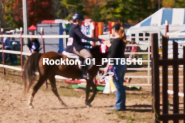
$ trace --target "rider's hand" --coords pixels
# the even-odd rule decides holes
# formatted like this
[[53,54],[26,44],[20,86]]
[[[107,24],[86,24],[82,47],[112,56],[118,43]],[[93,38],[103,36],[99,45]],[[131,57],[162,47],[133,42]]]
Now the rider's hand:
[[107,47],[110,47],[111,45],[111,43],[110,42],[106,42]]
[[95,42],[91,41],[90,42],[91,46],[95,46]]
[[102,41],[102,39],[96,38],[94,39],[97,41]]

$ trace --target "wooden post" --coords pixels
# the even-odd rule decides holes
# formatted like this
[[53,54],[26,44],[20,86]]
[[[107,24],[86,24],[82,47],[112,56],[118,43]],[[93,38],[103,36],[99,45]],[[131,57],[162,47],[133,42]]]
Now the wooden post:
[[[185,95],[185,63],[184,61],[183,68],[183,92]],[[185,61],[185,45],[183,48],[183,58]],[[185,97],[184,95],[183,101],[184,105],[183,103],[184,108],[183,106],[184,110],[183,110],[185,114]],[[185,116],[184,118],[184,123],[185,121]]]
[[150,59],[151,61],[150,56],[150,52],[151,54],[150,49],[150,44],[148,40],[148,84],[150,84]]
[[154,109],[155,119],[155,123],[159,123],[160,122],[159,120],[160,116],[159,118],[160,114],[160,95],[159,91],[160,93],[159,80],[159,65],[158,60],[159,62],[158,46],[158,34],[154,33],[156,34],[152,34],[152,51],[153,55],[152,53],[153,59],[153,74],[154,88],[153,86],[154,90]]
[[[162,77],[163,75],[162,82],[163,82],[162,85],[163,83],[162,89],[163,109],[163,114],[168,114],[168,96],[167,92],[168,88],[168,67],[165,63],[162,67]],[[164,37],[162,37],[162,51],[163,57],[162,55],[162,60],[167,60],[168,58],[168,38]],[[163,123],[168,123],[168,120],[164,120]]]
[[[5,64],[4,51],[4,45],[3,36],[2,38],[2,59],[3,65]],[[3,75],[5,75],[5,70],[4,65],[3,68]],[[3,35],[3,28],[1,28],[1,34]]]
[[[41,34],[42,46],[43,53],[45,53],[45,44],[43,36],[44,35],[44,31],[42,27],[41,28]],[[48,88],[47,80],[46,79],[45,84],[46,88]]]
[[[179,83],[179,75],[178,77],[179,73],[178,68],[179,68],[178,63],[179,62],[175,61],[173,65],[173,89],[174,93],[173,98],[173,112],[174,114],[178,114],[179,112],[179,99],[178,95],[179,89],[178,85]],[[176,60],[178,59],[178,43],[174,41],[173,42],[173,60]],[[179,123],[179,121],[177,117],[175,120],[174,118],[174,123]]]
[[21,53],[21,76],[23,80],[23,54],[22,56],[23,48],[23,37],[22,39],[23,30],[24,29],[20,28],[20,41],[21,49],[20,47]]

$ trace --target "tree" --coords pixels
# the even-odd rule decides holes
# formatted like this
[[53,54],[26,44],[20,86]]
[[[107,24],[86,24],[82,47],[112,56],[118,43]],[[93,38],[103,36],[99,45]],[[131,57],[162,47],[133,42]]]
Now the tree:
[[163,0],[162,2],[162,6],[166,8],[170,8],[175,7],[175,0]]
[[101,8],[100,12],[102,16],[101,15],[101,20],[106,21],[115,21],[128,22],[128,20],[137,20],[139,21],[144,18],[148,16],[152,11],[151,7],[150,6],[150,1],[142,0],[105,0],[103,6]]
[[81,13],[79,14],[87,15],[87,13],[88,12],[84,11],[84,5],[86,5],[86,3],[84,3],[84,0],[62,0],[61,3],[61,5],[65,6],[67,10],[67,15],[69,15],[65,18],[69,20],[70,18],[71,20],[72,15],[76,13]]
[[4,0],[0,0],[0,28],[1,30],[3,19],[4,7]]
[[53,2],[52,6],[52,10],[55,18],[66,18],[67,16],[67,11],[68,11],[66,7],[63,5],[61,3],[62,0],[52,0],[52,4]]
[[15,0],[5,0],[5,6],[4,13],[3,17],[5,22],[6,27],[13,28],[14,28],[18,27],[15,22],[15,21],[13,17],[13,5],[15,2]]
[[185,0],[176,0],[176,7],[180,8],[184,8],[185,6]]
[[[29,26],[33,24],[35,25],[36,24],[41,21],[47,19],[45,20],[50,19],[54,19],[54,17],[52,13],[52,1],[50,0],[28,0],[28,18],[29,24],[28,24]],[[20,26],[24,25],[23,24],[23,20],[22,5],[22,0],[16,0],[16,1],[13,5],[13,16],[17,25]]]

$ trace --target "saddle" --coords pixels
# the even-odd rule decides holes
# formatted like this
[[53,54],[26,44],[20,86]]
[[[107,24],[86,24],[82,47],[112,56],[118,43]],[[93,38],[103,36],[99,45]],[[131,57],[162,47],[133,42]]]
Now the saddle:
[[[80,62],[79,69],[81,69],[81,66],[85,59],[81,57],[80,57],[77,55],[73,53],[69,53],[69,52],[64,51],[61,53],[69,58],[71,58],[78,59]],[[88,66],[88,70],[89,69],[94,65],[92,64]]]
[[70,52],[63,51],[62,54],[70,58],[80,59],[81,58],[77,55],[73,53],[68,53]]

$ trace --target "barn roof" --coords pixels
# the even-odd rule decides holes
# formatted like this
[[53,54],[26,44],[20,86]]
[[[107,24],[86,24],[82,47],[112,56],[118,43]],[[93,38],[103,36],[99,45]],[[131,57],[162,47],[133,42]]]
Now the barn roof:
[[158,26],[165,25],[165,20],[168,20],[170,26],[171,25],[185,25],[185,8],[161,8],[161,9],[157,11],[153,14],[148,17],[139,23],[132,27],[132,28],[136,28],[150,26]]

